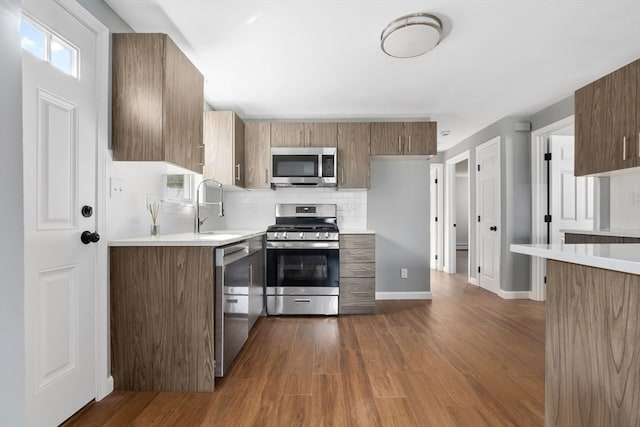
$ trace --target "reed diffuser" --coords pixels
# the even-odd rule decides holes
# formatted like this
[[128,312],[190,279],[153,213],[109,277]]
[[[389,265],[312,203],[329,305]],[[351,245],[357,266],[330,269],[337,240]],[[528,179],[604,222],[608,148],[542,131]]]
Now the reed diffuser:
[[158,215],[160,206],[158,202],[152,202],[147,204],[147,208],[151,215],[152,220],[152,224],[150,230],[150,232],[151,236],[157,236],[159,233],[159,226],[157,223]]

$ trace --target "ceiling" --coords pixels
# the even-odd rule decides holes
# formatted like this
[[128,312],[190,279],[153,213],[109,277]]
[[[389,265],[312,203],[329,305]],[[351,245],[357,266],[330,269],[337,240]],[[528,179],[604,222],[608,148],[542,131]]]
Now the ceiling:
[[[181,0],[105,0],[136,32],[166,32],[180,46],[205,76],[205,99],[216,110],[235,110],[244,119],[341,119],[429,119],[437,121],[439,131],[450,130],[449,136],[438,135],[438,151],[445,150],[490,124],[506,116],[528,116],[571,95],[576,89],[640,57],[640,1],[636,0],[467,0],[463,1],[303,0]],[[444,40],[432,51],[418,58],[400,59],[385,56],[380,48],[380,33],[391,19],[413,12],[430,12],[440,17],[444,25]]]

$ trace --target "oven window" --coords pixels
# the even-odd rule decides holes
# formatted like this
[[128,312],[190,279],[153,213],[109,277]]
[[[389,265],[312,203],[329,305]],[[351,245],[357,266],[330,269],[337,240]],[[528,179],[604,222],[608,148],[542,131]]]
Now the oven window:
[[267,249],[267,286],[276,286],[333,287],[339,285],[339,250],[335,249],[325,250],[311,249]]
[[273,155],[273,177],[318,177],[318,156],[314,155]]

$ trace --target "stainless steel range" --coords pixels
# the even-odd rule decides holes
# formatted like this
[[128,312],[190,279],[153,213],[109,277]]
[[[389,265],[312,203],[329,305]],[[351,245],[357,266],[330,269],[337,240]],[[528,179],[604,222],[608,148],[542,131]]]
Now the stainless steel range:
[[276,209],[276,224],[268,227],[266,242],[267,263],[266,302],[268,315],[338,315],[339,281],[339,231],[337,226],[336,205],[328,204],[277,204]]

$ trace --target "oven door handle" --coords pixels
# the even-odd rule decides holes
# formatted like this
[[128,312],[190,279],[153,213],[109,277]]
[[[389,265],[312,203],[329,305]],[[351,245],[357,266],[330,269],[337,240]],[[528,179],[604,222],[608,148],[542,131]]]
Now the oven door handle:
[[294,299],[294,303],[311,303],[311,300],[309,299]]
[[320,242],[316,241],[292,241],[284,242],[280,241],[276,242],[272,241],[266,241],[266,249],[320,249],[318,250],[327,249],[339,249],[339,241],[324,241]]

